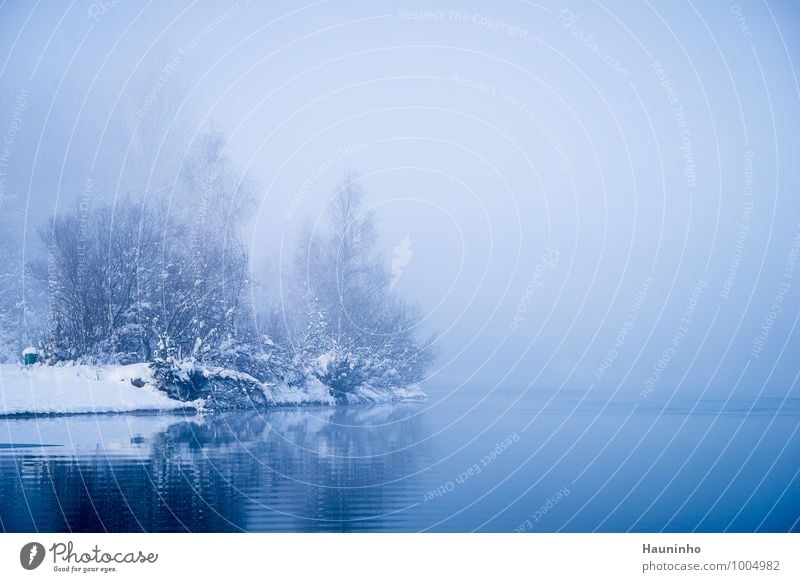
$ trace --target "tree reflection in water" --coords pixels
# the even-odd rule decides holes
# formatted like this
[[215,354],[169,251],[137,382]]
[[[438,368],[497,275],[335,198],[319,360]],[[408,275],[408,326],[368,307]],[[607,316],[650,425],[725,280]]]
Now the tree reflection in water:
[[[303,408],[185,417],[160,417],[161,427],[144,435],[131,429],[118,442],[101,436],[79,445],[73,443],[76,423],[88,423],[88,418],[60,419],[61,432],[49,430],[49,441],[59,440],[75,446],[16,449],[0,454],[0,526],[7,531],[352,531],[382,529],[402,529],[403,509],[417,502],[422,495],[415,474],[431,462],[418,410],[414,405],[370,407]],[[9,430],[19,433],[44,420],[7,420]],[[94,424],[119,425],[131,424],[127,417],[91,417]]]

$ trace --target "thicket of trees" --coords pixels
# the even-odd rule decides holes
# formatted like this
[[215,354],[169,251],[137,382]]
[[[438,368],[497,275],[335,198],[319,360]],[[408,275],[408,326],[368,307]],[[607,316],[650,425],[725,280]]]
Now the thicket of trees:
[[82,205],[77,212],[58,216],[40,233],[48,256],[33,271],[47,285],[47,328],[44,339],[44,353],[49,360],[95,359],[127,362],[198,356],[220,345],[224,339],[236,333],[237,317],[247,272],[247,256],[238,232],[249,195],[240,187],[223,152],[220,137],[212,134],[201,141],[174,194],[175,200],[167,196],[130,198]]
[[430,343],[418,341],[419,312],[392,291],[385,258],[378,250],[374,215],[363,210],[363,192],[356,175],[348,176],[332,196],[322,223],[306,229],[298,244],[283,305],[250,305],[249,256],[241,235],[253,200],[253,188],[237,174],[224,154],[223,137],[212,133],[199,140],[182,165],[178,180],[169,190],[109,199],[92,190],[73,212],[59,214],[40,230],[43,255],[36,261],[3,262],[3,268],[24,264],[39,291],[40,327],[20,339],[20,319],[31,304],[20,300],[17,272],[0,272],[0,343],[38,342],[47,362],[86,361],[97,363],[155,362],[158,372],[166,379],[176,377],[183,362],[194,361],[244,372],[263,382],[302,383],[313,377],[327,385],[340,399],[357,388],[399,387],[420,381],[432,358]]

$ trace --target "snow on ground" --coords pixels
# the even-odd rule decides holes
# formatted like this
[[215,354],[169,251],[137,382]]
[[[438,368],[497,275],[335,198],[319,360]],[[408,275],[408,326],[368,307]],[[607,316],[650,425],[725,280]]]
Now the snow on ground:
[[391,390],[393,401],[410,401],[423,400],[427,399],[427,395],[418,384],[414,384],[407,387],[396,387]]
[[[146,363],[112,367],[97,367],[81,365],[46,366],[38,364],[26,367],[16,364],[0,365],[0,417],[25,414],[40,414],[119,413],[137,411],[167,411],[187,408],[202,411],[207,402],[201,399],[187,402],[175,400],[156,388],[151,370]],[[232,380],[262,389],[268,405],[284,405],[335,404],[335,399],[328,387],[316,378],[310,377],[303,386],[291,386],[283,384],[264,384],[244,373],[218,368],[203,368],[203,374],[221,381]],[[363,385],[347,396],[346,401],[351,404],[393,402],[425,399],[425,393],[416,385],[405,388],[382,389]],[[242,387],[231,393],[234,397]]]
[[[150,371],[145,364],[104,368],[80,365],[50,366],[35,365],[26,367],[14,364],[0,365],[0,415],[23,414],[61,414],[145,411],[161,411],[200,406],[201,402],[180,402],[172,399],[149,383]],[[145,383],[142,387],[133,386],[131,379],[141,378]]]
[[331,405],[335,404],[335,400],[328,387],[315,378],[309,378],[304,387],[292,386],[284,384],[263,384],[262,388],[268,401],[272,404],[281,405],[292,405],[315,404]]

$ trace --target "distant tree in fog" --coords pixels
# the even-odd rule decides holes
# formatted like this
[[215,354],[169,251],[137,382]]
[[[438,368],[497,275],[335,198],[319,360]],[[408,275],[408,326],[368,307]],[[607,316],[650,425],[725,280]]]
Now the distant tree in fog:
[[374,215],[363,208],[364,193],[357,175],[350,174],[342,181],[329,203],[323,224],[315,229],[308,228],[302,237],[294,262],[294,296],[299,299],[290,308],[296,312],[293,319],[296,327],[293,334],[303,358],[322,380],[342,396],[361,384],[379,387],[405,385],[420,381],[432,359],[431,344],[417,339],[420,314],[417,308],[409,304],[392,291],[390,274],[378,249]]
[[31,274],[27,261],[36,256],[37,251],[35,237],[24,242],[23,237],[27,226],[25,221],[27,200],[21,195],[4,191],[0,193],[0,363],[7,361],[18,361],[23,348],[35,345],[41,335],[41,318],[37,316],[42,310],[45,295],[41,284]]

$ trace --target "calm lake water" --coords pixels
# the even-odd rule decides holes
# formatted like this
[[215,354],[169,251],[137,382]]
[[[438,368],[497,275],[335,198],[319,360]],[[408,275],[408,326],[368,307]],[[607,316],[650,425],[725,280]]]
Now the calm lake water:
[[427,388],[433,397],[422,403],[366,407],[298,408],[207,416],[159,415],[0,419],[0,529],[11,531],[557,531],[798,531],[800,514],[800,406],[796,400],[765,400],[754,403],[684,402],[609,402],[574,392],[549,402],[549,396],[465,388],[452,392]]

